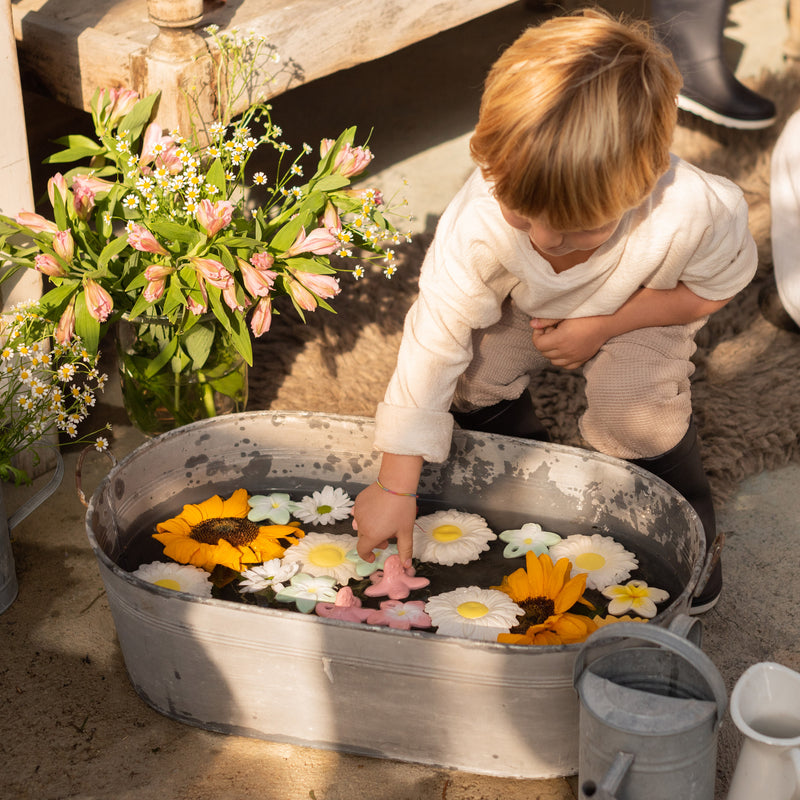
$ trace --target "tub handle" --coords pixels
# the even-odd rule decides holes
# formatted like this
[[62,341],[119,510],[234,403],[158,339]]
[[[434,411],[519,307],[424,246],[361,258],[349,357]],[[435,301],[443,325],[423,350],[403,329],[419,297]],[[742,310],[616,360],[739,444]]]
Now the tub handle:
[[702,591],[705,587],[713,570],[720,558],[725,539],[725,532],[719,532],[707,554],[704,565],[702,569],[692,596],[695,597],[699,596]]
[[84,507],[88,508],[89,503],[86,499],[82,486],[82,473],[83,463],[88,452],[100,452],[110,460],[113,467],[117,465],[117,459],[111,450],[106,450],[98,451],[94,445],[89,445],[80,452],[78,457],[75,469],[75,482],[77,494],[80,501]]

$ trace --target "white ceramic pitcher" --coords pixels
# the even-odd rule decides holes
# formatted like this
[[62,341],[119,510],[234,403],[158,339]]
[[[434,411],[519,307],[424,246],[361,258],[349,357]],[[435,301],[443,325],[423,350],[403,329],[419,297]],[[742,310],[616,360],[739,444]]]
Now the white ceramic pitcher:
[[732,719],[745,738],[732,778],[727,800],[753,800],[758,797],[767,800],[800,800],[800,674],[778,663],[764,662],[752,665],[739,678],[731,695],[730,708]]

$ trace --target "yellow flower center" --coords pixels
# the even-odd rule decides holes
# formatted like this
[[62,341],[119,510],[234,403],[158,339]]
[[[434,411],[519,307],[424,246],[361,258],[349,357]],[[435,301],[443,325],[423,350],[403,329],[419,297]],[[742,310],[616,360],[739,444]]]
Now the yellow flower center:
[[587,553],[582,553],[573,559],[574,566],[580,569],[590,571],[601,569],[606,564],[606,559],[600,554],[592,552],[585,552]]
[[162,578],[154,582],[154,585],[173,590],[180,591],[181,587],[179,583],[175,580],[166,578]]
[[344,562],[345,558],[345,554],[341,548],[333,544],[322,544],[313,548],[308,555],[309,562],[316,566],[325,568],[338,566]]
[[462,531],[458,526],[450,524],[446,524],[438,526],[432,530],[431,534],[434,539],[441,542],[451,542],[456,540],[462,536]]
[[476,601],[468,601],[460,604],[456,609],[459,615],[468,619],[477,619],[486,615],[489,610],[487,606],[480,602]]
[[258,537],[260,527],[246,518],[234,517],[214,518],[204,520],[193,528],[189,538],[205,544],[216,545],[222,538],[235,547],[248,545]]

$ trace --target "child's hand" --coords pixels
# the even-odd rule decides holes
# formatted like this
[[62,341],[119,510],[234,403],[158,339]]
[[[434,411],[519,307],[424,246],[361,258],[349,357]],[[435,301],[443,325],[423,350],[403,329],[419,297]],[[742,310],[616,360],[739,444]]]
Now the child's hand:
[[358,541],[357,550],[360,557],[369,563],[374,560],[373,549],[386,547],[391,539],[396,538],[400,560],[404,566],[411,566],[413,535],[413,527],[416,517],[416,501],[414,497],[401,496],[387,493],[375,484],[370,484],[356,498],[353,510],[353,528],[358,532]]
[[562,321],[537,318],[531,319],[532,337],[535,347],[554,365],[570,369],[576,369],[592,358],[608,339],[604,317],[600,316],[589,317],[560,320]]

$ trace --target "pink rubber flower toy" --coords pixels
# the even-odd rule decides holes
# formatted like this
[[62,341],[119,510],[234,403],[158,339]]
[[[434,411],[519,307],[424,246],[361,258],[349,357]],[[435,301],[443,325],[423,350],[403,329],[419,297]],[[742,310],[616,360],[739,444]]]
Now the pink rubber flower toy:
[[426,578],[416,578],[414,568],[404,569],[399,555],[391,555],[386,560],[383,569],[377,571],[369,576],[373,585],[366,588],[364,594],[371,597],[387,596],[393,600],[401,600],[406,598],[412,590],[423,588],[429,585],[430,581]]
[[370,610],[366,619],[366,624],[385,625],[395,629],[409,630],[413,627],[418,628],[427,628],[432,626],[431,617],[424,611],[425,601],[410,601],[404,603],[398,600],[387,600],[380,603],[380,610]]
[[364,621],[373,611],[369,609],[361,608],[361,600],[355,597],[351,589],[345,586],[339,589],[334,603],[317,603],[315,610],[316,614],[322,617],[327,618],[359,623]]

